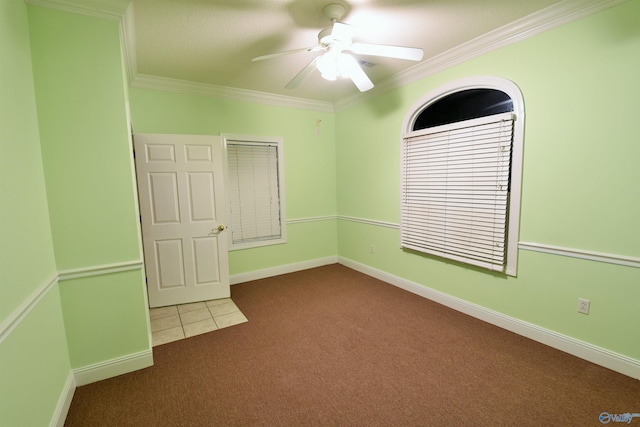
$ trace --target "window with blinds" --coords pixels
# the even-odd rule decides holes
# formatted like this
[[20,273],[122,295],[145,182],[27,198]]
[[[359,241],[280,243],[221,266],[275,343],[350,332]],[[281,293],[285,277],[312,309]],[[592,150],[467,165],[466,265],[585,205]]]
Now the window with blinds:
[[281,151],[281,145],[279,141],[269,141],[265,142],[232,140],[228,138],[226,142],[227,164],[227,186],[230,205],[230,223],[231,245],[232,249],[244,248],[285,242],[284,224],[284,213],[282,208]]
[[427,128],[407,133],[403,139],[401,173],[401,247],[410,249],[498,271],[505,272],[512,150],[515,114],[508,112]]

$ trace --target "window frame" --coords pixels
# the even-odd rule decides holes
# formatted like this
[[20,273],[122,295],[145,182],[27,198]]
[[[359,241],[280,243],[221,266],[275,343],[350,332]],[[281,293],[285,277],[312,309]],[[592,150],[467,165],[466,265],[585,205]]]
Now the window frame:
[[[228,245],[228,250],[231,251],[275,245],[287,243],[286,222],[284,175],[284,159],[283,138],[277,137],[246,135],[232,134],[221,134],[223,146],[223,156],[224,174],[226,193],[226,203],[229,210]],[[251,144],[267,144],[276,145],[277,149],[277,157],[278,171],[277,171],[280,223],[280,237],[272,239],[258,240],[240,243],[234,243],[233,239],[232,226],[233,216],[231,210],[231,203],[230,172],[228,158],[228,144],[231,142],[237,142]]]
[[[409,108],[404,118],[401,130],[401,151],[405,140],[413,131],[414,125],[419,115],[429,106],[443,98],[454,93],[470,89],[494,89],[506,93],[511,99],[513,103],[513,114],[515,118],[513,130],[512,157],[510,180],[511,191],[509,197],[509,201],[506,250],[506,258],[504,274],[516,277],[517,271],[518,249],[522,179],[523,153],[525,114],[522,92],[515,83],[507,79],[491,76],[475,76],[458,79],[438,87],[425,94]],[[402,176],[399,182],[401,186],[400,193],[402,196]]]

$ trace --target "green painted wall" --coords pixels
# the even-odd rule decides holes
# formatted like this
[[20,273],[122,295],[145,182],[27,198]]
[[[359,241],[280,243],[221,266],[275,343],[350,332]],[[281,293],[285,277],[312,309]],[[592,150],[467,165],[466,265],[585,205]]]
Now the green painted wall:
[[125,105],[125,82],[123,77],[118,22],[41,8],[33,7],[30,11],[32,50],[39,121],[53,235],[58,269],[62,270],[139,259],[134,187],[132,183],[129,141]]
[[65,385],[71,374],[60,303],[58,288],[54,287],[48,292],[0,345],[0,426],[47,426],[51,424],[59,401],[66,391]]
[[337,252],[337,227],[335,218],[330,220],[317,221],[289,224],[287,228],[287,244],[268,246],[253,249],[241,250],[230,252],[229,265],[231,274],[248,272],[328,257],[334,257]]
[[[119,22],[37,7],[29,7],[29,18],[36,98],[46,184],[57,270],[61,272],[77,269],[90,269],[122,262],[141,261],[136,191],[132,171],[132,155],[126,109],[126,84],[123,74]],[[148,313],[142,269],[60,281],[60,293],[72,369],[79,368],[149,349]]]
[[60,289],[66,334],[69,338],[69,354],[72,368],[78,368],[136,353],[149,349],[147,322],[148,313],[141,304],[146,304],[146,295],[141,284],[144,279],[140,270],[139,270],[61,281]]
[[[176,93],[148,89],[132,88],[130,94],[132,121],[135,133],[193,134],[208,134],[217,135],[223,133],[262,136],[278,136],[284,139],[284,172],[286,196],[286,214],[288,219],[296,219],[336,215],[336,179],[334,114],[323,112],[273,106],[206,96]],[[336,220],[318,221],[287,224],[287,244],[231,252],[229,257],[230,275],[336,255],[337,249]]]
[[[634,138],[638,133],[635,104],[640,95],[636,76],[640,75],[640,1],[633,1],[480,57],[336,114],[144,89],[129,90],[134,129],[141,133],[246,134],[284,137],[286,205],[288,219],[343,215],[392,222],[399,222],[399,139],[401,122],[409,107],[424,93],[451,80],[472,75],[496,75],[514,80],[525,96],[526,128],[520,240],[640,257],[640,200],[638,192],[640,146]],[[123,77],[118,22],[27,6],[21,0],[0,1],[0,234],[0,320],[3,325],[29,301],[31,295],[59,272],[141,259],[126,112],[127,88]],[[229,256],[232,275],[329,256],[340,255],[480,305],[640,360],[640,342],[630,335],[640,320],[640,269],[521,251],[517,279],[400,251],[398,230],[347,221],[323,220],[288,224],[288,244],[234,252]],[[0,330],[0,425],[45,425],[50,422],[72,368],[84,367],[148,349],[147,313],[142,271],[138,270],[67,280],[53,286],[14,328]],[[592,299],[590,316],[576,313],[577,297]]]
[[0,86],[2,90],[0,98],[0,128],[1,132],[0,161],[1,230],[0,267],[2,294],[0,301],[0,320],[5,318],[42,283],[49,279],[55,272],[55,267],[44,180],[31,67],[26,8],[21,2],[11,1],[0,3],[1,20],[0,33]]
[[[493,75],[513,80],[522,90],[526,111],[520,241],[532,242],[640,258],[640,180],[637,107],[640,91],[638,80],[640,73],[640,1],[632,1],[474,59],[336,114],[338,214],[399,223],[399,166],[401,125],[407,111],[422,95],[439,86],[459,78],[477,75]],[[395,229],[342,221],[338,225],[340,255],[508,315],[636,359],[640,361],[640,341],[633,336],[633,325],[640,325],[640,311],[637,306],[640,296],[640,269],[519,250],[518,278],[498,275],[435,258],[406,253],[399,249],[399,232]],[[576,313],[578,297],[591,299],[591,315]],[[377,246],[376,254],[368,253],[371,243]],[[364,152],[369,162],[360,161]]]
[[36,110],[29,39],[27,7],[22,0],[0,1],[0,108],[0,326],[0,426],[34,426],[49,425],[66,381],[71,372],[58,289],[56,283],[12,329],[6,322],[18,316],[40,287],[46,287],[56,276],[55,261],[49,219]]

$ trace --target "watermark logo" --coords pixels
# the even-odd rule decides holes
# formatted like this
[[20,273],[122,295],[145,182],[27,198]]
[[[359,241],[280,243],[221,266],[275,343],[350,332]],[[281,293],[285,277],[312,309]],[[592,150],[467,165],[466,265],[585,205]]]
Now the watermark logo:
[[603,412],[599,415],[599,419],[602,424],[607,424],[611,422],[621,423],[625,423],[630,424],[634,417],[640,417],[640,413],[629,413],[615,414],[611,414],[607,412]]

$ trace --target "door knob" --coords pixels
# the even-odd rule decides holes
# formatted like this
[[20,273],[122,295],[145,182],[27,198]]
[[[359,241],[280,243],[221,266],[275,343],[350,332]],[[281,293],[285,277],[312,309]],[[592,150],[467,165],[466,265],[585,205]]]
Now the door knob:
[[220,232],[225,230],[226,226],[224,225],[219,225],[217,228],[218,231]]

